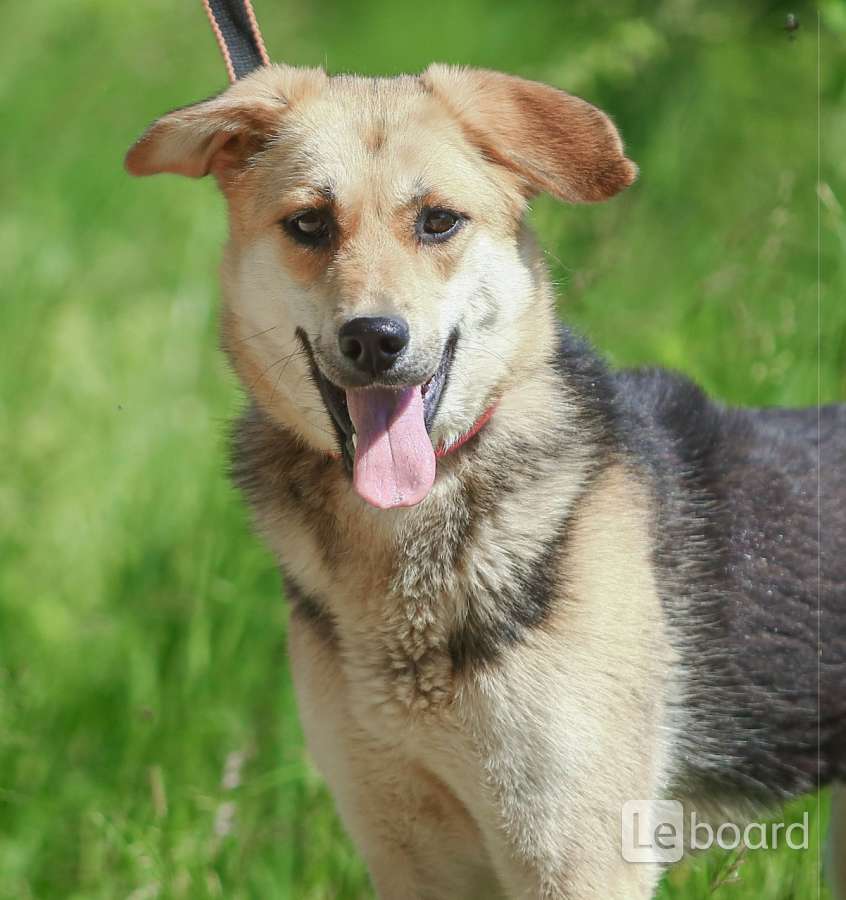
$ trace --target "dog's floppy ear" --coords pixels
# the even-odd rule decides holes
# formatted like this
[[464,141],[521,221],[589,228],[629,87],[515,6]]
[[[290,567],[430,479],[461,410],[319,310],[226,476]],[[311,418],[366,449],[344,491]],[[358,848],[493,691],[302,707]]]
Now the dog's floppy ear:
[[422,76],[424,84],[457,116],[468,138],[488,158],[519,175],[526,194],[546,192],[569,202],[590,202],[608,199],[632,183],[637,175],[637,166],[625,157],[620,136],[612,122],[603,112],[581,99],[547,85],[488,70],[433,65]]
[[125,167],[130,174],[139,176],[163,173],[171,173],[201,178],[211,172],[220,175],[241,164],[254,153],[275,133],[293,96],[300,97],[305,93],[319,89],[326,77],[322,70],[293,68],[284,66],[269,66],[237,82],[219,96],[171,112],[154,122],[130,149],[125,157]]
[[163,173],[170,173],[193,177],[202,177],[212,171],[239,164],[269,134],[274,120],[278,121],[279,111],[240,102],[233,102],[223,96],[170,112],[152,124],[127,153],[124,165],[131,175],[142,176]]

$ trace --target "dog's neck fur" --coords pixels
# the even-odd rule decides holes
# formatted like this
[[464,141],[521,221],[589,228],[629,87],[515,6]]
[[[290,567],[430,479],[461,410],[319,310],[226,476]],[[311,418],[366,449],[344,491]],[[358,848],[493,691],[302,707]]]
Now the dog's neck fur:
[[574,501],[585,490],[603,455],[596,451],[605,431],[596,414],[596,396],[604,387],[604,370],[593,356],[572,342],[573,371],[567,372],[567,354],[559,355],[559,331],[545,278],[537,283],[531,346],[521,348],[520,362],[501,389],[496,413],[480,434],[454,455],[439,461],[439,478],[430,495],[415,508],[375,511],[355,494],[342,463],[308,446],[255,406],[246,413],[237,427],[234,448],[234,477],[252,503],[258,523],[281,562],[295,613],[309,618],[327,639],[344,643],[347,661],[378,659],[388,663],[390,690],[402,707],[426,707],[448,696],[454,674],[471,662],[488,662],[499,648],[520,636],[516,629],[538,624],[549,612],[553,563]]

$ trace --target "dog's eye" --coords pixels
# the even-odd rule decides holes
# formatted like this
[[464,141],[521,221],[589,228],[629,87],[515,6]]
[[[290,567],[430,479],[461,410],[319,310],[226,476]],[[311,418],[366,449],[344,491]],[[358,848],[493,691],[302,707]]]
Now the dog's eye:
[[316,209],[311,209],[299,213],[284,221],[283,225],[287,232],[297,241],[310,246],[314,246],[323,243],[329,236],[331,229],[331,219],[327,211]]
[[421,240],[431,243],[446,240],[458,231],[464,220],[461,216],[449,210],[437,208],[424,210],[418,220],[417,225],[417,231]]

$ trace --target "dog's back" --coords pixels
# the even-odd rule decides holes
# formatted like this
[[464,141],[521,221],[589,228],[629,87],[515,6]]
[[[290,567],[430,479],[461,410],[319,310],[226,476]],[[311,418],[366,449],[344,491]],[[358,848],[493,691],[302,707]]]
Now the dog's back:
[[665,575],[665,602],[678,628],[687,672],[691,768],[679,776],[696,790],[702,781],[712,793],[718,780],[724,794],[731,783],[767,801],[814,788],[817,782],[846,778],[846,405],[801,409],[729,409],[712,402],[691,381],[663,371],[621,372],[615,376],[622,431],[629,450],[649,468],[660,514],[659,567]]

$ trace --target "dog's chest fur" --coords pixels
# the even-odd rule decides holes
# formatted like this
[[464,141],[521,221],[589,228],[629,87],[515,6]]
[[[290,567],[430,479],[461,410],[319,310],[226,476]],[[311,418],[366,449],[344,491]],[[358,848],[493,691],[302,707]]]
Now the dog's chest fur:
[[568,500],[584,483],[580,459],[565,467],[553,455],[540,466],[540,476],[503,491],[501,471],[489,479],[478,461],[471,467],[455,461],[452,477],[444,479],[419,508],[389,512],[371,510],[351,493],[340,463],[308,454],[256,412],[242,420],[236,445],[235,477],[253,503],[258,523],[280,561],[293,614],[309,623],[341,664],[355,717],[363,728],[384,735],[395,727],[397,739],[414,740],[413,722],[445,717],[459,696],[466,671],[475,664],[490,662],[501,649],[519,638],[520,630],[541,622],[556,592],[556,573],[552,560],[560,543]]
[[[379,733],[395,725],[407,733],[409,721],[441,714],[454,701],[460,680],[455,653],[468,607],[486,589],[481,585],[493,585],[507,576],[507,553],[476,534],[471,553],[467,544],[470,513],[464,503],[454,503],[436,518],[415,517],[415,525],[394,531],[375,522],[376,517],[359,509],[342,524],[345,546],[337,565],[329,564],[318,543],[319,538],[304,519],[293,513],[276,549],[283,569],[293,615],[309,620],[336,649],[359,723]],[[304,560],[314,560],[313,566],[304,566]]]
[[305,619],[336,653],[351,689],[351,697],[361,708],[356,719],[382,729],[386,720],[443,706],[452,697],[453,679],[448,649],[450,620],[456,604],[456,575],[448,573],[462,529],[461,510],[453,511],[440,539],[424,527],[413,534],[395,533],[362,507],[353,513],[343,501],[337,463],[329,463],[321,473],[315,470],[320,466],[277,456],[278,465],[288,466],[283,479],[270,479],[279,488],[258,507],[259,520],[282,566],[293,615]]

